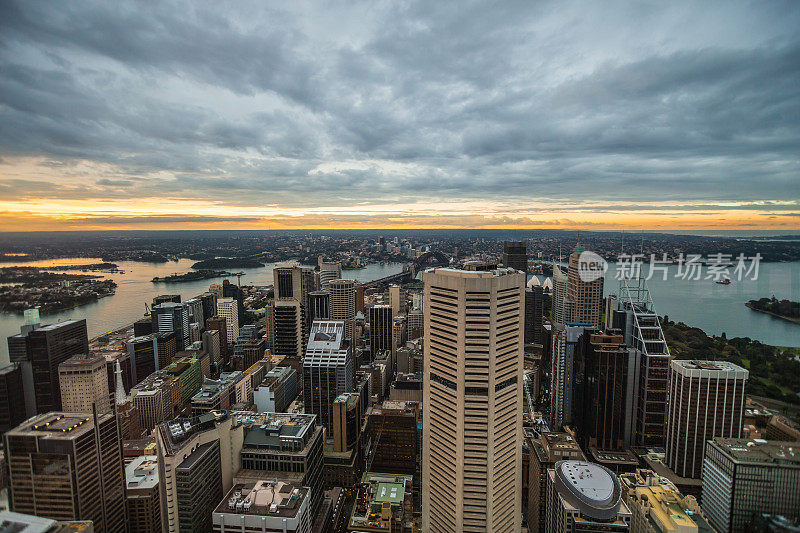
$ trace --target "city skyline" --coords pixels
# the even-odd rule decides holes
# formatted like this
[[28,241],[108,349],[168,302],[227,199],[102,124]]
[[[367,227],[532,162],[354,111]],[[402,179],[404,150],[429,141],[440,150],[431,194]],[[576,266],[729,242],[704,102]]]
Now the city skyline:
[[4,3],[0,9],[0,231],[86,229],[541,228],[632,230],[797,230],[800,200],[797,193],[798,97],[800,7],[795,4],[735,5],[724,3],[643,5],[576,3],[518,4],[332,4],[238,5],[236,10],[210,4],[180,3],[156,6],[86,4]]

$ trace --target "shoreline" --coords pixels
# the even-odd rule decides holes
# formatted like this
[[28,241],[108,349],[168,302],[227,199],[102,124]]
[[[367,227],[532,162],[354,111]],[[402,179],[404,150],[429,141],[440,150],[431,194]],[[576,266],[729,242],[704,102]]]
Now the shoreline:
[[777,314],[773,312],[756,308],[752,306],[748,301],[744,305],[753,311],[759,312],[765,314],[770,315],[776,318],[798,325],[800,325],[800,319],[798,319]]

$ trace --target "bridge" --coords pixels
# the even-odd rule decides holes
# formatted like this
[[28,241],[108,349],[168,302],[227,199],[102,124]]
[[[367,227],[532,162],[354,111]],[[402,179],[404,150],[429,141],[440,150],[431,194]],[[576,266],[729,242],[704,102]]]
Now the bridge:
[[364,283],[365,288],[377,287],[382,285],[414,279],[419,271],[429,267],[446,266],[450,265],[450,259],[443,253],[436,251],[429,251],[403,266],[402,272]]

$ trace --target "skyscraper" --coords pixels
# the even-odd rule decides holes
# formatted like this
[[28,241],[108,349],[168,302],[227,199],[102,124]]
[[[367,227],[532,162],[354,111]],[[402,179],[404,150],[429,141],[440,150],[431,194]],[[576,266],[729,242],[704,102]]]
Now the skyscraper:
[[674,360],[670,364],[670,399],[667,423],[666,464],[678,476],[690,478],[701,478],[706,441],[716,437],[741,438],[746,382],[749,375],[748,371],[732,363],[720,361]]
[[552,320],[554,324],[562,324],[566,323],[567,319],[566,305],[565,301],[566,295],[567,277],[554,261],[553,268],[553,283],[552,306]]
[[392,307],[388,305],[374,305],[368,308],[368,318],[370,326],[369,333],[369,342],[373,360],[378,353],[387,350],[391,351],[393,347],[393,324]]
[[27,328],[25,332],[8,338],[10,361],[21,363],[24,381],[26,371],[32,385],[31,398],[34,403],[36,412],[41,413],[61,410],[61,404],[58,365],[76,355],[89,353],[89,347],[86,320],[67,320],[60,323],[38,327],[37,323],[34,329]]
[[580,273],[580,257],[584,250],[579,244],[570,256],[568,268],[565,303],[566,321],[570,323],[582,323],[589,324],[595,328],[601,328],[601,315],[603,300],[603,288],[604,278],[601,277],[592,281],[582,281]]
[[310,318],[312,322],[316,320],[328,320],[330,317],[330,293],[326,290],[322,290],[318,291],[314,291],[309,294],[309,311],[311,315]]
[[311,323],[308,312],[309,304],[308,297],[309,293],[317,289],[316,282],[315,273],[313,269],[306,267],[302,267],[297,264],[289,264],[273,268],[274,288],[275,299],[296,299],[300,304],[304,313],[304,322],[303,326],[305,334],[309,331]]
[[6,431],[16,426],[26,418],[26,411],[24,403],[24,389],[21,366],[17,363],[11,363],[0,368],[0,435]]
[[345,338],[353,339],[355,322],[356,308],[356,281],[348,279],[338,279],[330,282],[328,288],[330,295],[330,309],[329,318],[332,320],[343,321],[345,325]]
[[232,298],[220,298],[217,302],[217,310],[220,317],[225,319],[225,324],[227,329],[226,336],[228,342],[232,342],[239,337],[239,315],[238,302]]
[[90,413],[49,412],[30,419],[4,435],[5,452],[9,470],[9,504],[12,511],[60,520],[91,520],[97,533],[121,533],[126,531],[123,459],[116,417],[110,413],[99,414],[95,420]]
[[318,421],[331,434],[333,425],[333,403],[337,396],[353,390],[354,365],[352,349],[349,339],[344,338],[344,323],[340,321],[315,321],[312,326],[303,364],[303,393],[305,412],[317,415]]
[[504,249],[502,257],[502,262],[503,266],[521,271],[527,274],[527,254],[526,241],[504,241]]
[[342,275],[342,267],[341,262],[326,262],[321,260],[321,257],[318,263],[320,268],[319,275],[320,289],[326,290],[331,280],[341,279]]
[[552,356],[551,389],[550,425],[553,430],[560,430],[562,426],[572,424],[574,409],[574,396],[575,364],[580,348],[579,342],[586,329],[591,326],[585,324],[571,324],[563,325],[558,323],[554,325],[552,337],[553,347]]
[[468,271],[438,268],[424,272],[425,298],[424,423],[423,428],[423,531],[440,532],[459,531],[520,531],[521,503],[522,427],[523,311],[525,275],[515,270],[502,268],[492,271]]
[[94,404],[98,410],[107,411],[111,406],[111,397],[109,392],[108,377],[105,358],[101,356],[86,355],[82,354],[71,358],[59,365],[59,379],[62,403],[62,409],[67,412],[80,413],[92,412]]
[[629,373],[632,369],[634,361],[633,350],[629,350],[624,344],[622,335],[612,334],[602,334],[593,330],[587,330],[583,333],[574,385],[573,422],[577,429],[580,442],[585,449],[591,446],[604,450],[621,450],[630,445],[631,429],[630,413],[633,409],[633,393]]
[[177,351],[185,350],[190,344],[189,315],[187,306],[183,303],[165,302],[151,307],[151,317],[153,324],[153,332],[168,333],[174,332],[176,336]]
[[524,340],[525,344],[543,344],[544,331],[542,331],[543,317],[543,290],[541,286],[534,286],[526,288],[525,295],[525,319]]
[[275,354],[283,356],[295,356],[301,359],[305,348],[306,338],[303,326],[304,320],[303,308],[297,299],[290,298],[286,299],[274,300],[273,318],[274,322],[273,342]]
[[753,516],[763,513],[786,516],[795,519],[800,518],[800,443],[741,439],[713,438],[707,442],[703,469],[702,506],[712,526],[720,533],[747,531]]

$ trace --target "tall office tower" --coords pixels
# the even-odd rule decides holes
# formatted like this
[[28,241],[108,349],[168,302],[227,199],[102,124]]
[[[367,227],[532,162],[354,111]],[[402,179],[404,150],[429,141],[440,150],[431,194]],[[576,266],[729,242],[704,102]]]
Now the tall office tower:
[[386,472],[417,475],[417,455],[419,451],[417,415],[418,408],[416,402],[391,401],[385,401],[381,404],[373,407],[369,413],[369,429],[374,449],[370,471],[377,472]]
[[526,288],[525,295],[525,321],[524,340],[525,344],[543,344],[544,338],[544,332],[542,331],[543,317],[543,290],[541,286],[535,286]]
[[158,353],[158,344],[156,335],[151,334],[146,336],[129,338],[126,342],[126,349],[131,362],[131,375],[133,383],[137,383],[157,370],[161,368]]
[[11,363],[0,368],[0,437],[5,432],[19,424],[27,418],[24,400],[25,395],[23,382],[22,369],[18,363]]
[[206,292],[199,297],[201,301],[202,305],[203,319],[203,324],[209,318],[217,315],[217,306],[216,308],[217,296],[210,292]]
[[683,496],[672,482],[650,470],[638,470],[620,475],[623,497],[632,514],[631,531],[645,533],[707,533],[713,530],[706,520],[696,499],[692,496]]
[[9,354],[11,362],[20,362],[23,375],[23,382],[31,385],[25,389],[27,395],[30,390],[30,398],[26,397],[26,408],[30,408],[39,413],[61,410],[61,403],[58,370],[58,365],[76,355],[89,353],[89,347],[86,320],[67,320],[60,323],[43,326],[34,325],[35,329],[22,327],[26,331],[8,338]]
[[[177,387],[172,377],[163,370],[153,374],[131,389],[132,403],[138,409],[141,428],[148,433],[158,424],[173,417],[174,405],[180,401],[177,395]],[[173,394],[176,395],[173,401]]]
[[302,307],[305,316],[303,325],[306,335],[310,328],[311,322],[308,317],[308,310],[309,306],[308,295],[317,289],[315,273],[313,269],[306,267],[302,267],[297,264],[291,264],[287,265],[273,268],[274,285],[274,293],[276,299],[296,299]]
[[330,309],[329,318],[332,320],[343,321],[345,325],[345,338],[353,339],[356,313],[356,281],[348,279],[332,280],[327,287],[330,293]]
[[238,337],[229,338],[228,335],[227,320],[221,316],[217,315],[206,320],[206,330],[216,330],[219,332],[221,353],[227,357],[227,355],[229,348],[229,343],[234,342]]
[[368,309],[368,320],[370,325],[369,332],[369,340],[371,355],[372,360],[380,353],[387,350],[390,351],[393,349],[393,318],[392,307],[389,305],[374,305]]
[[244,438],[243,427],[224,411],[204,413],[200,417],[175,419],[158,425],[155,432],[158,461],[162,519],[166,532],[212,533],[211,514],[218,503],[233,484],[233,475],[241,469],[241,454]]
[[153,323],[153,330],[162,333],[170,333],[174,332],[176,335],[176,342],[178,351],[185,350],[190,344],[190,337],[188,309],[185,304],[172,302],[167,302],[155,305],[151,308],[151,319]]
[[232,298],[220,298],[217,302],[217,308],[219,316],[225,319],[227,341],[231,342],[239,337],[239,315],[238,302]]
[[601,328],[601,316],[603,304],[603,277],[587,282],[581,279],[579,268],[580,255],[584,250],[578,245],[570,256],[569,260],[565,301],[565,307],[566,319],[568,323],[584,323],[589,324],[596,328]]
[[222,349],[220,339],[220,332],[217,330],[205,330],[202,335],[202,344],[203,348],[209,355],[212,363],[220,363],[222,355]]
[[714,438],[707,442],[703,470],[702,507],[712,526],[720,533],[747,531],[753,516],[761,514],[782,515],[796,520],[800,518],[800,457],[798,442],[788,442],[740,439]]
[[332,405],[337,396],[353,390],[354,366],[352,347],[349,339],[344,338],[344,323],[340,321],[315,321],[312,326],[309,340],[303,361],[303,395],[305,412],[317,415],[319,423],[330,433],[333,426],[333,416]]
[[111,397],[109,392],[108,377],[105,358],[101,356],[80,354],[71,358],[59,365],[59,379],[63,411],[74,413],[83,413],[92,412],[93,405],[96,405],[97,411],[107,412],[111,408]]
[[720,361],[673,360],[670,364],[669,404],[667,421],[666,464],[677,475],[688,478],[701,478],[706,441],[716,437],[737,438],[741,436],[746,384],[749,375],[748,371],[732,363]]
[[402,297],[402,293],[400,285],[391,285],[388,291],[390,304],[392,309],[393,316],[398,316],[405,312],[405,303]]
[[524,428],[525,441],[530,450],[527,502],[527,520],[529,533],[544,533],[545,529],[547,494],[547,470],[553,468],[556,462],[563,460],[585,461],[586,459],[580,447],[575,440],[568,433],[547,432],[539,433],[532,428]]
[[589,326],[585,324],[571,325],[555,324],[552,333],[553,350],[552,355],[550,427],[557,430],[566,425],[571,425],[574,411],[574,398],[575,362],[579,354],[581,337]]
[[304,314],[303,309],[299,301],[295,299],[274,300],[274,353],[281,356],[295,356],[302,359],[306,342],[304,327]]
[[504,241],[504,249],[502,257],[502,262],[503,266],[521,271],[527,274],[528,265],[526,241]]
[[[155,333],[156,341],[156,358],[157,368],[160,369],[164,368],[170,364],[174,359],[178,351],[178,343],[177,336],[175,332],[169,333]],[[148,376],[141,376],[137,374],[136,378],[140,381]]]
[[264,316],[264,323],[266,346],[270,351],[274,353],[274,341],[275,337],[274,332],[275,323],[274,308],[274,300],[270,300],[264,308],[265,313]]
[[309,307],[310,319],[312,322],[318,320],[326,320],[330,319],[330,293],[326,290],[309,292]]
[[553,268],[553,279],[552,306],[551,314],[553,324],[563,324],[567,322],[566,297],[567,277],[554,261]]
[[136,321],[133,325],[134,333],[134,337],[138,337],[148,335],[153,333],[153,329],[152,320],[146,317]]
[[205,326],[205,321],[202,298],[190,298],[184,302],[187,308],[188,316],[190,325],[193,324],[198,324],[202,330]]
[[159,480],[158,457],[151,455],[144,455],[135,458],[132,462],[125,467],[126,486],[127,518],[130,531],[138,533],[162,533],[161,506],[159,491]]
[[125,486],[122,451],[116,418],[112,413],[98,414],[96,420],[92,414],[80,413],[51,412],[31,418],[4,435],[5,454],[9,473],[9,504],[12,511],[60,520],[91,520],[97,533],[125,532]]
[[357,283],[355,287],[355,313],[359,312],[363,313],[365,308],[365,287],[362,283]]
[[616,475],[609,469],[600,465],[583,461],[563,460],[556,463],[553,468],[547,471],[547,512],[544,530],[550,533],[564,533],[576,531],[597,532],[630,532],[631,513],[623,500],[620,482]]
[[425,299],[424,372],[423,475],[423,532],[467,531],[519,531],[521,522],[522,394],[524,299],[525,275],[518,271],[503,268],[492,271],[468,271],[437,267],[424,273]]
[[[300,485],[311,488],[311,514],[315,517],[323,500],[323,428],[317,424],[317,417],[311,414],[265,413],[258,414],[247,411],[231,413],[244,428],[244,441],[241,451],[241,468],[246,471],[238,474],[236,480],[256,477],[269,479],[290,477]],[[264,442],[269,442],[270,446],[265,446]]]
[[666,437],[667,391],[668,384],[670,353],[645,279],[640,277],[633,279],[623,277],[620,281],[618,297],[610,297],[606,320],[607,326],[623,331],[625,345],[634,349],[636,359],[633,366],[634,396],[633,444],[637,446],[664,447]]
[[333,280],[342,278],[342,267],[341,262],[325,262],[320,258],[318,263],[320,270],[319,275],[320,289],[323,290],[327,289],[328,284]]
[[[337,453],[348,452],[352,450],[357,446],[361,432],[362,420],[363,416],[361,406],[359,394],[355,392],[350,392],[339,395],[333,402],[333,427],[332,431],[333,443],[333,451]],[[353,475],[358,475],[354,471]]]
[[625,346],[622,335],[614,334],[603,334],[587,330],[582,337],[580,355],[576,364],[575,380],[573,386],[575,398],[573,405],[573,422],[577,429],[580,442],[585,449],[592,446],[604,450],[621,450],[630,446],[631,430],[630,416],[633,409],[633,388],[629,373],[633,369],[634,359],[634,352]]

